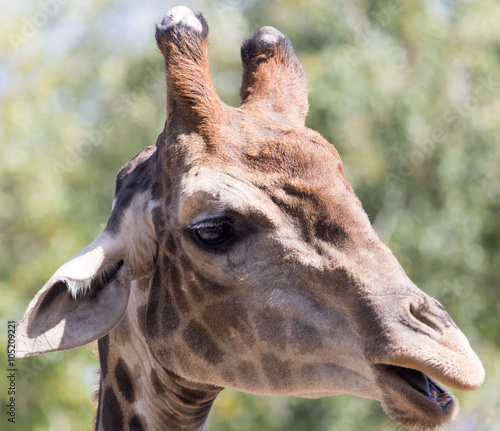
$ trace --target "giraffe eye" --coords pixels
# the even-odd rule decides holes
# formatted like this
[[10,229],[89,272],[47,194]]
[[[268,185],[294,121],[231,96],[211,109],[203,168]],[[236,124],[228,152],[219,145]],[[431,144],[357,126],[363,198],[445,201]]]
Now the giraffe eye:
[[203,221],[190,227],[190,229],[193,233],[196,240],[203,245],[212,248],[219,248],[223,246],[227,246],[230,241],[234,238],[233,220],[223,217],[225,218],[216,218]]

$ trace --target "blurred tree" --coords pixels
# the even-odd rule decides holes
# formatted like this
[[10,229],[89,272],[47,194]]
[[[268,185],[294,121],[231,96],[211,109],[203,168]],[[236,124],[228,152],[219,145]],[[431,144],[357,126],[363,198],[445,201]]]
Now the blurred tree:
[[[190,8],[203,11],[211,27],[211,67],[216,88],[226,102],[237,106],[240,75],[239,44],[252,29],[272,24],[290,37],[309,77],[310,98],[309,126],[321,132],[340,152],[350,180],[384,241],[390,246],[412,279],[423,289],[442,301],[483,359],[488,379],[481,389],[460,396],[465,409],[449,430],[495,430],[500,426],[500,393],[496,386],[500,376],[500,218],[500,29],[500,4],[494,0],[421,2],[416,0],[357,0],[334,2],[323,0],[185,1]],[[175,3],[90,0],[84,3],[49,0],[34,3],[24,0],[9,4],[0,16],[0,99],[0,185],[0,277],[2,322],[19,319],[30,299],[59,265],[94,239],[101,230],[109,213],[117,169],[145,146],[154,143],[163,126],[165,91],[161,58],[155,46],[153,23]],[[17,430],[88,430],[93,414],[88,398],[96,387],[94,346],[18,361]],[[208,427],[213,430],[326,430],[361,431],[393,427],[376,403],[345,396],[315,400],[260,397],[226,391],[217,400]],[[2,406],[7,402],[6,390],[1,392]],[[1,333],[4,353],[6,330]]]

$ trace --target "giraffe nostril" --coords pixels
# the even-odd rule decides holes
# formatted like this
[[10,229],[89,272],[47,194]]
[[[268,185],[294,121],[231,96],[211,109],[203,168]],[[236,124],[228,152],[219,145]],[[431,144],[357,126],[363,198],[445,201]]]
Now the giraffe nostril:
[[439,333],[442,334],[443,330],[440,318],[433,313],[426,304],[417,304],[411,303],[409,309],[410,313],[417,321]]

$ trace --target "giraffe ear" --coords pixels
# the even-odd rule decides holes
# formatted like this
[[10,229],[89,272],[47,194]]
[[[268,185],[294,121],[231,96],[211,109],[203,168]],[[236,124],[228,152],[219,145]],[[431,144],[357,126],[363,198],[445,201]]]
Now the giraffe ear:
[[103,336],[117,324],[127,307],[131,283],[131,268],[123,258],[120,245],[104,232],[93,243],[74,256],[58,270],[32,300],[18,326],[16,334],[16,356],[20,358],[55,351],[70,349],[87,344]]

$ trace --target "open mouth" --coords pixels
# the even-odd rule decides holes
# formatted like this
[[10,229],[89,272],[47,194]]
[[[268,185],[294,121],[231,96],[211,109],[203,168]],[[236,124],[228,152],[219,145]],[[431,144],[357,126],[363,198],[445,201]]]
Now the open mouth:
[[421,372],[416,370],[397,366],[388,365],[387,370],[396,374],[410,386],[440,408],[443,412],[449,409],[454,403],[452,396],[447,391],[440,387],[437,383]]
[[[453,419],[458,411],[458,402],[451,393],[446,390],[434,380],[424,373],[415,369],[403,367],[398,365],[377,364],[375,368],[377,385],[381,391],[381,405],[387,415],[396,423],[405,427],[410,430],[418,431],[433,429]],[[442,380],[447,380],[445,375]]]

